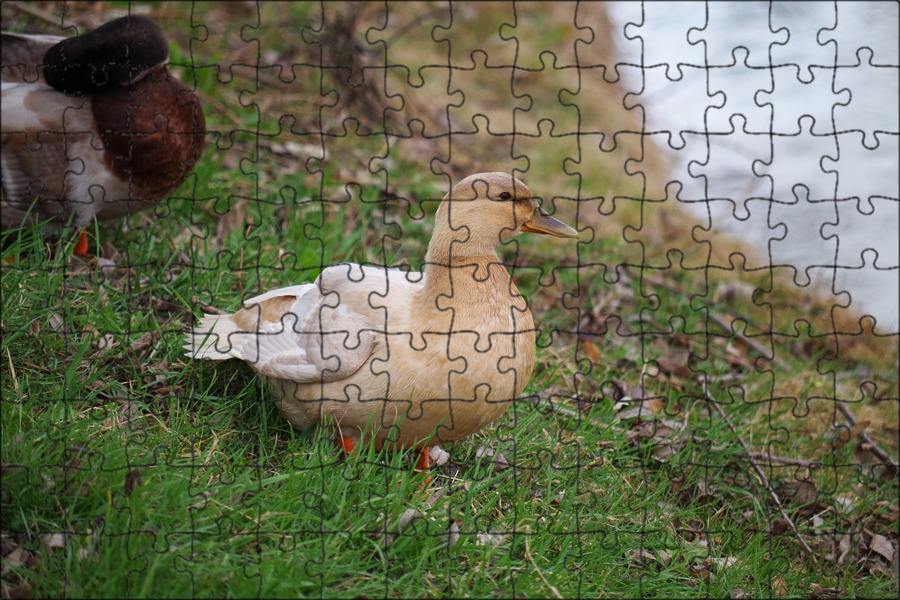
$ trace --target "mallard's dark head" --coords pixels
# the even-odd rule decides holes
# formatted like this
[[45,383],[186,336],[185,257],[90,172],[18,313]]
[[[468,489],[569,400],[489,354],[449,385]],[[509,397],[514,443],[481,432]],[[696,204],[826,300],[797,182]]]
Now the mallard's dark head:
[[80,95],[90,94],[128,85],[140,79],[154,68],[167,62],[169,55],[168,42],[161,28],[151,19],[136,15],[129,15],[107,23],[89,33],[64,40],[48,49],[44,57],[44,77],[49,85],[67,94]]

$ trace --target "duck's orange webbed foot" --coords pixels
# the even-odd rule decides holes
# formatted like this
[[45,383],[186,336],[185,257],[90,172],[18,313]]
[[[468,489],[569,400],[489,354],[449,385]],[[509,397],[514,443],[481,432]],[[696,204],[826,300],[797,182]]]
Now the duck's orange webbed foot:
[[430,454],[430,446],[426,446],[420,449],[418,458],[417,463],[416,470],[421,471],[425,471],[429,470],[431,465]]
[[73,255],[86,260],[90,260],[92,258],[88,251],[89,249],[88,241],[86,231],[82,230],[73,250]]
[[429,446],[425,446],[420,449],[415,471],[420,472],[426,472],[427,474],[422,485],[426,488],[431,485],[432,477],[430,470],[431,463],[430,452],[431,448]]
[[356,441],[352,438],[348,437],[340,436],[339,441],[340,444],[345,453],[349,454],[353,453],[356,445]]

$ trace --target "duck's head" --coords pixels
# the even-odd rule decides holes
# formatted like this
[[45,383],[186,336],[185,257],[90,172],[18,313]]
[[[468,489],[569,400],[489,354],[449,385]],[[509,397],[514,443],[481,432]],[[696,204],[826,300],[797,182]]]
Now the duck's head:
[[449,255],[455,257],[492,256],[497,245],[525,232],[536,233],[568,238],[578,238],[578,232],[542,209],[539,202],[523,182],[506,173],[493,172],[472,175],[457,183],[444,198],[436,213],[434,230],[429,248],[430,261]]
[[155,22],[143,16],[130,15],[109,22],[87,34],[66,39],[48,49],[44,56],[44,77],[48,84],[58,90],[68,94],[88,94],[128,85],[139,80],[152,70],[167,63],[169,55],[169,47],[165,35]]

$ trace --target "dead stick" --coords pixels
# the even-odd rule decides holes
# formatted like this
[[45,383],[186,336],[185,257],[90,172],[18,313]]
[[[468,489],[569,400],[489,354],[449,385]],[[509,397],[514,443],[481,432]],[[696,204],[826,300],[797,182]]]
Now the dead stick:
[[[715,313],[710,311],[709,315],[717,324],[726,329],[731,329],[737,338],[757,352],[765,357],[770,353],[769,349],[765,348],[763,345],[742,333],[733,329],[733,325],[724,318]],[[774,350],[772,350],[772,360],[782,368],[787,369],[786,363],[775,355]]]
[[748,454],[752,458],[770,461],[770,462],[783,464],[800,466],[812,469],[820,468],[826,465],[820,461],[784,457],[775,455],[765,454],[761,452],[753,451]]
[[799,531],[793,521],[787,514],[777,494],[771,486],[764,472],[752,456],[752,452],[746,442],[740,435],[731,420],[709,392],[706,379],[704,377],[703,382],[704,396],[710,401],[720,416],[721,416],[746,452],[751,464],[761,479],[763,484],[779,510],[782,516],[788,524],[814,564],[818,564],[812,550],[803,539]]
[[[874,454],[884,462],[890,464],[896,469],[898,468],[898,462],[894,459],[884,450],[880,446],[869,434],[864,431],[858,435],[866,443],[870,445]],[[847,422],[853,427],[857,424],[855,416],[845,403],[838,401],[837,406]]]

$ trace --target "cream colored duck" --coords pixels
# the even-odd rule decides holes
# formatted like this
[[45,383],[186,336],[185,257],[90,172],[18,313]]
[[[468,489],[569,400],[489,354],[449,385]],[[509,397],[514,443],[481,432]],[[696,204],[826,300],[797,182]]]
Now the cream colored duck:
[[[168,71],[169,44],[159,25],[144,16],[130,15],[109,22],[87,34],[71,38],[11,33],[2,33],[2,123],[2,200],[0,204],[3,228],[16,227],[29,222],[48,221],[50,231],[57,230],[70,219],[76,228],[86,227],[95,216],[102,221],[149,208],[179,186],[190,174],[200,157],[204,145],[205,119],[196,95]],[[75,253],[85,254],[88,246],[83,235]]]
[[336,426],[345,450],[373,435],[376,447],[425,448],[430,445],[458,440],[476,432],[502,415],[530,380],[535,358],[535,329],[529,308],[494,250],[497,245],[526,231],[576,239],[578,232],[543,211],[524,183],[504,173],[483,173],[467,177],[452,188],[439,207],[423,273],[344,263],[325,268],[314,283],[274,290],[246,301],[243,308],[231,315],[206,315],[186,337],[188,355],[212,360],[241,359],[270,381],[278,407],[294,427],[303,430],[325,418]]

